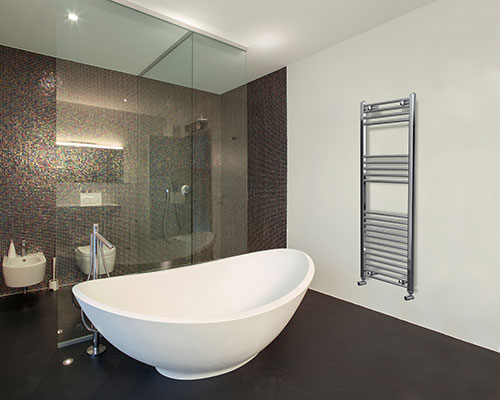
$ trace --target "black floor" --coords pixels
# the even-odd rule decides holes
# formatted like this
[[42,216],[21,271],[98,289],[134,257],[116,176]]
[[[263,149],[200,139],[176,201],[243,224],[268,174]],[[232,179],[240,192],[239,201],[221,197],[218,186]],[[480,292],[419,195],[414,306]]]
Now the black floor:
[[62,287],[57,293],[58,315],[57,328],[62,331],[58,336],[58,342],[60,343],[69,341],[89,335],[89,333],[82,324],[81,319],[80,309],[75,306],[76,299],[72,299],[71,285],[66,287]]
[[[0,337],[2,345],[0,372],[0,399],[188,399],[218,400],[273,399],[337,399],[341,400],[356,399],[406,399],[411,400],[454,399],[481,400],[500,399],[500,355],[495,353],[354,305],[315,292],[309,291],[295,316],[279,337],[250,363],[231,373],[214,378],[198,381],[175,381],[159,375],[154,368],[135,361],[109,345],[106,353],[95,361],[83,354],[88,342],[57,350],[55,295],[51,293],[20,295],[0,300]],[[61,362],[67,357],[75,358],[74,364],[66,368]]]

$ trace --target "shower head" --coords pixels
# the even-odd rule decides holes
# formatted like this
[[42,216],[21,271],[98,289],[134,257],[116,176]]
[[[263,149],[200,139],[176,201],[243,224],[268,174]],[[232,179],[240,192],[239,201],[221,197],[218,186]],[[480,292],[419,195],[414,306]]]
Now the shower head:
[[201,114],[200,118],[195,121],[192,125],[192,133],[202,131],[206,129],[208,124],[208,119],[204,118]]
[[186,134],[190,134],[206,130],[208,126],[208,119],[204,118],[201,114],[200,117],[190,124],[185,126],[185,130]]

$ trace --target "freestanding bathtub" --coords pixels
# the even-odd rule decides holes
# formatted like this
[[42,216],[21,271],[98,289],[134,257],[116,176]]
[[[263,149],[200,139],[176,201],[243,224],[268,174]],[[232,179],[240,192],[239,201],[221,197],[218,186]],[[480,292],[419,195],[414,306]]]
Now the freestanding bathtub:
[[310,257],[301,251],[289,249],[278,249],[243,255],[176,269],[101,279],[80,283],[73,287],[73,292],[85,313],[94,325],[109,342],[131,357],[155,367],[160,374],[175,379],[199,379],[219,375],[233,370],[248,362],[277,337],[292,317],[304,296],[314,274],[314,264]]

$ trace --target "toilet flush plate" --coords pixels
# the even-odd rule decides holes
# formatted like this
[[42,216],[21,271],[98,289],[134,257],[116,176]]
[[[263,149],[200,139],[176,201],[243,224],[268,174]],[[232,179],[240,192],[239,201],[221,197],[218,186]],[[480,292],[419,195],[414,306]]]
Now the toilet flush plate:
[[99,193],[80,193],[80,206],[83,207],[89,207],[102,206],[102,193],[98,192]]

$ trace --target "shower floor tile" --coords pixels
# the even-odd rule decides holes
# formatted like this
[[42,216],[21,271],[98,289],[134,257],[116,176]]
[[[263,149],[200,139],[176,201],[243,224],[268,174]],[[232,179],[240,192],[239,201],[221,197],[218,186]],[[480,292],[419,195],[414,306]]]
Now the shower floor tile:
[[[89,341],[55,351],[56,338],[49,338],[51,330],[56,328],[54,295],[46,292],[26,306],[20,306],[26,300],[19,295],[7,300],[0,298],[0,328],[3,351],[0,369],[0,398],[5,399],[181,399],[228,400],[361,399],[419,399],[428,400],[449,398],[491,400],[500,398],[500,356],[496,353],[310,290],[295,316],[277,339],[248,364],[230,374],[199,381],[176,381],[161,376],[153,368],[132,359],[108,344],[108,350],[94,361],[84,353]],[[75,363],[68,367],[62,366],[62,360],[72,357]]]

